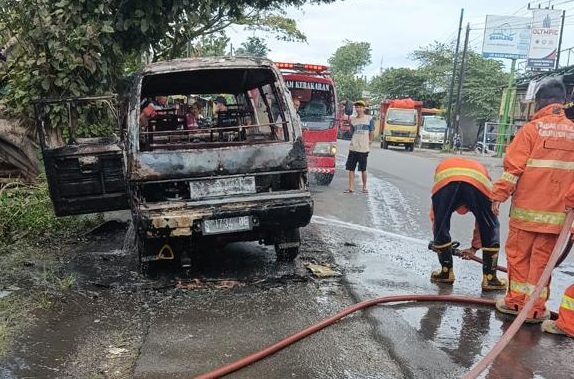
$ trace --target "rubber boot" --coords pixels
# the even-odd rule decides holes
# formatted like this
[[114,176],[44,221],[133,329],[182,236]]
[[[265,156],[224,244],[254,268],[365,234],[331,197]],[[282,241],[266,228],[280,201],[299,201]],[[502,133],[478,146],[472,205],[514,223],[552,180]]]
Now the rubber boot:
[[433,271],[431,274],[431,282],[436,282],[452,284],[455,280],[455,277],[453,269],[453,263],[452,256],[453,250],[452,243],[449,244],[440,246],[439,248],[432,247],[432,251],[433,250],[437,252],[439,261],[441,265],[441,268]]
[[498,261],[498,252],[485,252],[483,249],[483,275],[482,282],[481,286],[483,291],[502,291],[506,290],[507,281],[503,279],[498,279],[496,275],[496,269]]

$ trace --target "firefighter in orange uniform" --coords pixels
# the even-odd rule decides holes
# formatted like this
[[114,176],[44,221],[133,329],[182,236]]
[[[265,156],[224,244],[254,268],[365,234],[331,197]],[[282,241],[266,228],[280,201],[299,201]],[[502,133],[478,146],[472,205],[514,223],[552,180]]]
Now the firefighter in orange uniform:
[[431,282],[453,283],[455,279],[452,258],[454,249],[450,234],[450,228],[451,216],[455,211],[461,214],[472,212],[476,218],[472,247],[463,251],[463,255],[474,254],[481,248],[483,252],[483,271],[482,290],[505,290],[506,282],[497,278],[496,271],[500,243],[499,236],[499,222],[497,216],[493,214],[489,197],[492,186],[490,177],[486,169],[480,162],[460,157],[451,157],[442,161],[435,170],[434,183],[432,190],[432,202],[431,219],[433,223],[433,240],[429,245],[429,249],[437,252],[441,268],[432,272],[431,277]]
[[[536,112],[530,121],[521,128],[507,149],[504,161],[504,174],[494,185],[491,196],[493,212],[498,215],[500,204],[512,196],[509,226],[509,233],[505,249],[506,254],[509,285],[506,295],[496,303],[497,310],[503,313],[516,316],[528,300],[548,261],[565,219],[564,204],[564,197],[569,187],[574,181],[574,123],[566,118],[562,105],[566,99],[565,87],[560,80],[550,79],[540,84],[535,96]],[[549,318],[550,314],[545,305],[549,295],[549,281],[524,322],[539,323]]]
[[[574,337],[574,284],[565,289],[559,310],[559,315],[557,320],[544,320],[541,326],[543,331],[549,333],[565,335],[572,337]],[[570,187],[565,197],[566,209],[574,209],[574,182]]]

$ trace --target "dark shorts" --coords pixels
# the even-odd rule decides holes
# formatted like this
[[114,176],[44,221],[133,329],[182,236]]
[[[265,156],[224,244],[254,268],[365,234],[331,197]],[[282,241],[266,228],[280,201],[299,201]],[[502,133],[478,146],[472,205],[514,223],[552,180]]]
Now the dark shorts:
[[346,163],[346,170],[351,171],[355,171],[358,164],[358,170],[362,172],[362,171],[366,171],[367,163],[368,152],[363,152],[349,151]]

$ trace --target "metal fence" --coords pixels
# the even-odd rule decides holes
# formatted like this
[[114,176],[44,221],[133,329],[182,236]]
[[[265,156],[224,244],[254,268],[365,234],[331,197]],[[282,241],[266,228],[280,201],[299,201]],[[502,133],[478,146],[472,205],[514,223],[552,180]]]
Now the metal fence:
[[475,152],[484,156],[502,156],[506,149],[507,145],[511,142],[521,125],[513,124],[506,124],[487,122],[484,126],[481,137],[480,135],[474,147]]

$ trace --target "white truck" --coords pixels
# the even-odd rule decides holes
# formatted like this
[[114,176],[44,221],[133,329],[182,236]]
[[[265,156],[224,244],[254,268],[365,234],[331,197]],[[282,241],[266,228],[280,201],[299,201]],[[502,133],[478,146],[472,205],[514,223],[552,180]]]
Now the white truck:
[[447,125],[446,121],[443,117],[436,115],[423,115],[422,120],[422,124],[420,134],[419,144],[419,148],[442,148],[444,141],[444,136]]

